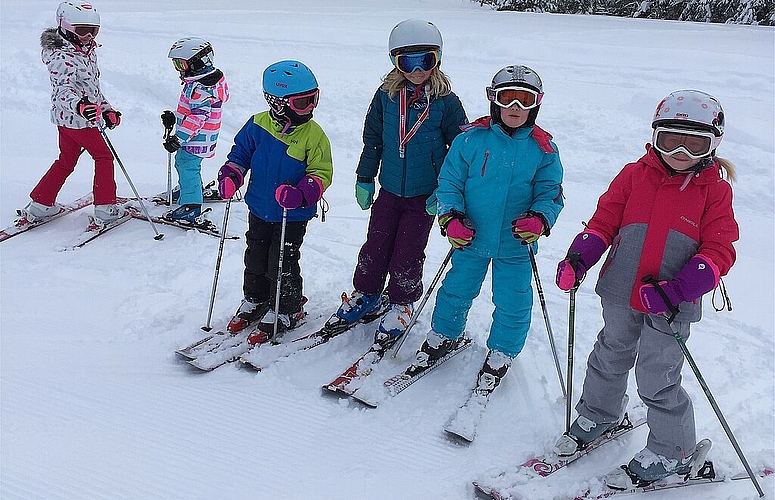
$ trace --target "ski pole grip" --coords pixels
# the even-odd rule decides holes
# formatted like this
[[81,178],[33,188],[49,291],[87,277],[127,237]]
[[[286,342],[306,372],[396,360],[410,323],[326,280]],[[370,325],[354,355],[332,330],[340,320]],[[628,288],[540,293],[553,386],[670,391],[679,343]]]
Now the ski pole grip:
[[642,280],[644,283],[653,285],[655,289],[660,296],[663,300],[668,308],[670,315],[665,317],[668,324],[672,323],[678,313],[680,312],[677,306],[673,305],[671,301],[663,289],[658,281],[654,279],[653,275],[649,274],[649,275],[644,276]]

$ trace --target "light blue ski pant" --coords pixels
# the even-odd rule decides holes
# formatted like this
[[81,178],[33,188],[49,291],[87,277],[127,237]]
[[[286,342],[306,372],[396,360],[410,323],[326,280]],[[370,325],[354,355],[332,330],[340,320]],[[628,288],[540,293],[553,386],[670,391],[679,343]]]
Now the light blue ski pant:
[[438,292],[432,318],[432,330],[452,340],[463,334],[466,324],[467,316],[473,301],[478,295],[490,264],[492,261],[492,299],[495,306],[487,347],[491,350],[496,350],[512,358],[517,356],[524,346],[531,321],[531,313],[533,300],[531,284],[532,268],[528,258],[518,258],[492,259],[475,255],[463,249],[455,251],[451,260],[452,266],[447,273]]
[[175,161],[175,167],[178,174],[180,189],[180,197],[178,201],[178,205],[195,204],[203,204],[201,168],[202,158],[187,152],[181,148],[176,152]]

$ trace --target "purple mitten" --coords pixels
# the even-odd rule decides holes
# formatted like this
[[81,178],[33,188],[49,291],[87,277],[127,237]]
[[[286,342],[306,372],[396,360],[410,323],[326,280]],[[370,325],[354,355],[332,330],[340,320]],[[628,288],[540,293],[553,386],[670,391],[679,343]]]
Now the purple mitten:
[[279,185],[275,192],[275,198],[279,205],[286,209],[293,209],[301,207],[304,201],[304,197],[302,191],[296,187],[291,185]]
[[602,235],[596,232],[589,230],[585,230],[577,235],[571,245],[565,259],[558,264],[556,279],[556,283],[559,288],[566,291],[579,286],[585,277],[587,270],[597,262],[608,247]]
[[244,182],[244,177],[242,171],[234,164],[227,162],[220,168],[217,180],[218,178],[219,193],[222,199],[230,199]]
[[316,204],[322,197],[324,189],[322,181],[318,177],[311,175],[306,175],[297,183],[296,188],[300,190],[303,195],[304,202],[301,206],[310,206]]
[[[669,281],[660,281],[659,284],[674,309],[682,302],[691,302],[699,298],[704,294],[714,289],[719,282],[720,276],[718,269],[710,259],[698,253]],[[671,309],[653,284],[645,284],[640,287],[639,295],[644,308],[652,314],[661,314]]]

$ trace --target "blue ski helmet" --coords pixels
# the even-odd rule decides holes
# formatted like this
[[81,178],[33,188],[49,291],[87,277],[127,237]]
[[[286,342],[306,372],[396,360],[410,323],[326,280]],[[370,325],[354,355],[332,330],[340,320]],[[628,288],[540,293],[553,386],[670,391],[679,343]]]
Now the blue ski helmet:
[[314,90],[318,87],[318,83],[312,71],[305,65],[299,61],[291,60],[283,60],[275,63],[267,67],[263,74],[263,88],[264,92],[272,96],[283,98],[292,95]]

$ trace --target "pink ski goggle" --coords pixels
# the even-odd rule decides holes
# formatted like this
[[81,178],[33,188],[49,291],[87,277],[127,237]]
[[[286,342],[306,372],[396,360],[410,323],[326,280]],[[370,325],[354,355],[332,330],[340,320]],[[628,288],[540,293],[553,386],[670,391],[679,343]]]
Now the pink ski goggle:
[[311,91],[300,93],[285,97],[279,97],[264,93],[265,98],[270,105],[279,112],[283,106],[287,106],[296,113],[300,115],[310,114],[317,105],[319,101],[319,89],[316,88]]
[[73,32],[78,36],[81,41],[87,41],[96,38],[100,28],[99,26],[87,25],[73,25]]

